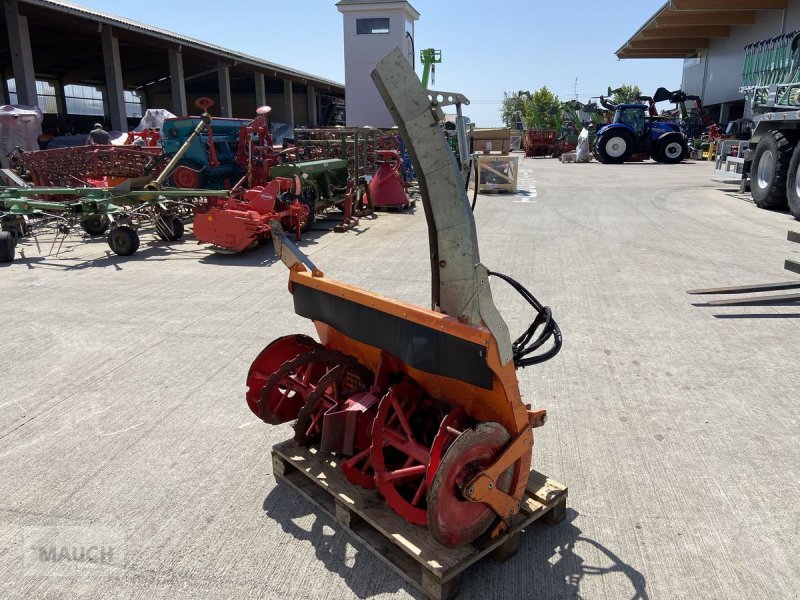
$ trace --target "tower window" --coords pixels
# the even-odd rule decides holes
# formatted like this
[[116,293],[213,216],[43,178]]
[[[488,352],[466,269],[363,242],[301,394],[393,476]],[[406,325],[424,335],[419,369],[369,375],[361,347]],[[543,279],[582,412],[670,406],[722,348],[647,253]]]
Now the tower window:
[[356,19],[356,32],[358,35],[367,34],[389,34],[389,18],[365,18],[363,19]]

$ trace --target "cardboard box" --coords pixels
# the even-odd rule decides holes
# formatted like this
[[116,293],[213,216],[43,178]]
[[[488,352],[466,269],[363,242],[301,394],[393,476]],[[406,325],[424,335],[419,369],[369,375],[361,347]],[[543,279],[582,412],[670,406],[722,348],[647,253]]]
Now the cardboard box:
[[510,150],[511,140],[511,130],[508,128],[493,128],[491,129],[474,129],[471,133],[471,152],[478,152],[482,153],[489,152],[495,153],[508,154]]

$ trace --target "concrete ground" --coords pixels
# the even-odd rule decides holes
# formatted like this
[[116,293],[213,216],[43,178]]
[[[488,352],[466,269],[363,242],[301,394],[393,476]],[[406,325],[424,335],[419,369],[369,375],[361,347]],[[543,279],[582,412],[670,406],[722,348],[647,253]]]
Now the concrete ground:
[[[564,336],[564,350],[550,362],[517,372],[526,401],[549,410],[548,424],[537,432],[534,467],[570,487],[568,518],[557,527],[533,526],[524,536],[519,554],[506,564],[481,563],[464,576],[461,597],[625,599],[724,598],[798,598],[800,584],[800,392],[795,361],[800,353],[800,308],[696,308],[685,289],[792,279],[781,265],[800,248],[785,241],[788,228],[800,229],[789,215],[762,211],[711,182],[710,163],[581,165],[525,159],[517,195],[481,196],[475,213],[484,264],[521,281],[553,309]],[[67,241],[58,257],[46,256],[50,241],[24,245],[25,257],[0,269],[4,342],[0,370],[0,598],[239,598],[324,599],[421,597],[291,490],[276,485],[271,473],[270,446],[292,435],[289,425],[270,427],[255,419],[244,403],[245,379],[250,362],[271,339],[291,332],[314,333],[311,323],[294,315],[285,270],[268,245],[242,256],[214,256],[191,240],[169,244],[147,234],[136,257],[111,256],[104,242]],[[347,234],[323,233],[330,221],[300,245],[328,276],[424,306],[428,304],[429,278],[424,217],[420,209],[412,214],[383,214]],[[53,547],[102,547],[106,559],[66,575],[34,549],[42,539]],[[532,319],[529,309],[508,286],[495,282],[495,299],[513,332],[520,332]]]

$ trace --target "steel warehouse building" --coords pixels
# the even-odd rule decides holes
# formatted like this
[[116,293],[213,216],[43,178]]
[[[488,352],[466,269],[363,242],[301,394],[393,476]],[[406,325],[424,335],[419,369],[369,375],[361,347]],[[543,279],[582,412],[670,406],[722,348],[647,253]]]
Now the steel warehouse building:
[[332,112],[343,112],[344,86],[340,83],[152,26],[60,0],[4,0],[0,28],[0,104],[39,105],[45,115],[44,128],[84,127],[95,120],[101,120],[116,130],[124,130],[137,122],[143,108],[165,108],[176,114],[192,112],[194,99],[205,96],[216,102],[211,112],[216,116],[251,116],[257,106],[268,104],[273,107],[271,120],[294,125],[329,124]]
[[739,92],[744,64],[744,47],[751,43],[800,29],[800,0],[671,0],[664,5],[615,52],[619,59],[644,58],[683,58],[682,89],[689,94],[699,95],[714,119],[723,124],[747,115],[743,95]]

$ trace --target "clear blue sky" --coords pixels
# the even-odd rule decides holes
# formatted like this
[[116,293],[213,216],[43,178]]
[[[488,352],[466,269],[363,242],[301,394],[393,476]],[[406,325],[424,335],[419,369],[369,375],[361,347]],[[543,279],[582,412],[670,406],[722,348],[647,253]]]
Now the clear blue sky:
[[[639,85],[644,94],[652,94],[659,85],[677,90],[681,83],[682,60],[617,60],[613,53],[663,4],[663,0],[644,0],[619,2],[519,0],[492,3],[485,0],[412,0],[412,5],[422,14],[415,29],[416,49],[428,47],[442,49],[443,61],[436,71],[435,89],[462,92],[473,102],[466,112],[479,126],[501,125],[499,110],[503,92],[538,88],[545,85],[563,99],[574,97],[576,76],[578,97],[582,101],[625,83]],[[138,0],[134,2],[115,0],[72,0],[78,4],[116,14],[344,83],[342,17],[335,7],[335,0],[237,0],[218,3],[183,0]]]

